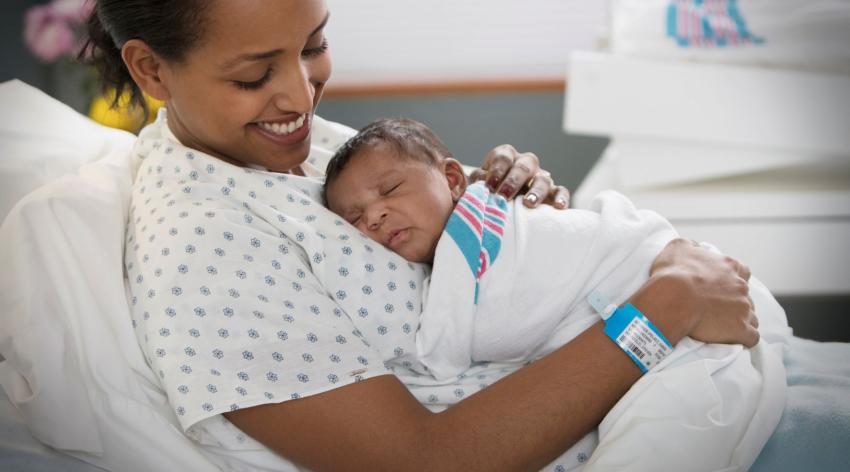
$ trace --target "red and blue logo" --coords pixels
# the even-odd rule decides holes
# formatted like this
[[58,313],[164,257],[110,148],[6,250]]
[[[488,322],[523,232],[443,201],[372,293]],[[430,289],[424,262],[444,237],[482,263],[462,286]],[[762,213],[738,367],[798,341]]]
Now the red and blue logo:
[[674,39],[680,47],[736,47],[749,44],[761,44],[765,42],[764,38],[758,37],[751,33],[741,13],[736,0],[672,0],[668,6],[667,11],[667,36]]

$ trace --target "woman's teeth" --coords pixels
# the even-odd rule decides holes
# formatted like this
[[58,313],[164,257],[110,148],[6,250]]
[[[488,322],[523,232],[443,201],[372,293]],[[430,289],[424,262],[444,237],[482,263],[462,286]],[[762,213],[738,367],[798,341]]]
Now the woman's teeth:
[[300,116],[297,120],[287,123],[275,123],[259,122],[258,125],[267,131],[275,134],[284,135],[289,134],[302,127],[306,118],[306,114]]

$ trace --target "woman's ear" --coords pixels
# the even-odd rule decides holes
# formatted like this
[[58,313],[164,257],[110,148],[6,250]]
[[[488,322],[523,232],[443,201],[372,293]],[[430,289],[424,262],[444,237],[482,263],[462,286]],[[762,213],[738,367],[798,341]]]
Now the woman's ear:
[[467,179],[462,166],[458,160],[448,157],[443,160],[443,171],[448,183],[452,195],[453,201],[457,202],[460,198],[466,189],[467,183]]
[[170,94],[162,79],[162,75],[164,63],[143,40],[135,39],[127,40],[121,50],[122,57],[126,65],[131,76],[138,86],[148,95],[158,100],[165,101],[170,98]]

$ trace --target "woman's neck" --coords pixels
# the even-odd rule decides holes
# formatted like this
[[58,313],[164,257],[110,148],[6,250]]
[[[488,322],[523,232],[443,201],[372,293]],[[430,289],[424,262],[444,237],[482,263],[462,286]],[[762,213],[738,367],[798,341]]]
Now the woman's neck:
[[[240,167],[246,167],[258,170],[269,171],[266,167],[243,162],[217,152],[213,149],[206,146],[192,136],[185,127],[181,126],[179,120],[169,120],[166,109],[163,108],[161,118],[164,123],[163,132],[164,136],[175,141],[181,145],[191,148],[209,155],[228,163]],[[278,173],[290,174],[300,176],[307,176],[303,168],[299,165],[292,169]]]

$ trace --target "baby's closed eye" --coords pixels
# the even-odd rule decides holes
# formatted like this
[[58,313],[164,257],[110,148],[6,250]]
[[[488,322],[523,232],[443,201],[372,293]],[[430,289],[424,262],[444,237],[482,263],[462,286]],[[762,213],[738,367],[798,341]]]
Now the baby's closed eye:
[[402,182],[398,182],[389,186],[383,191],[382,190],[381,195],[387,195],[391,193],[400,187]]

